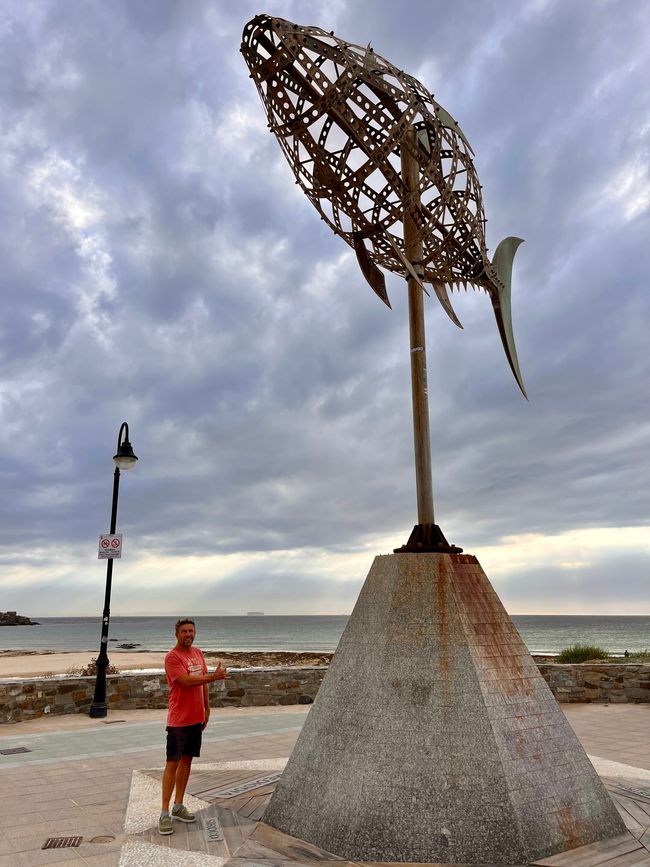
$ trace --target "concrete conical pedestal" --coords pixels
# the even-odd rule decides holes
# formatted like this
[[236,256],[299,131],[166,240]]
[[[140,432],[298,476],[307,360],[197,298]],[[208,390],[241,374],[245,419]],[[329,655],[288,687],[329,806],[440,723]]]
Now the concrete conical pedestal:
[[345,858],[358,860],[521,864],[624,832],[622,820],[474,555],[431,553],[376,557],[319,693],[264,817],[266,823]]

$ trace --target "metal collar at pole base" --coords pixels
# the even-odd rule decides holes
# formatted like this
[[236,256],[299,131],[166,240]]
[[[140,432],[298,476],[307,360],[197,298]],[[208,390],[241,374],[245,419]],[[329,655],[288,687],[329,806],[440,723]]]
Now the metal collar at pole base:
[[89,712],[89,718],[106,718],[108,709],[106,703],[98,703],[92,702]]
[[406,544],[400,548],[394,549],[394,553],[429,553],[433,552],[442,553],[462,553],[463,549],[459,547],[449,544],[440,528],[437,524],[417,524],[414,527]]
[[[93,700],[89,710],[89,716],[92,718],[103,718],[107,716],[107,685],[106,676],[109,663],[108,657],[105,649],[107,641],[108,629],[108,617],[107,612],[105,609],[102,631],[102,648],[96,660],[96,675],[95,688]],[[110,559],[108,563],[113,563]]]

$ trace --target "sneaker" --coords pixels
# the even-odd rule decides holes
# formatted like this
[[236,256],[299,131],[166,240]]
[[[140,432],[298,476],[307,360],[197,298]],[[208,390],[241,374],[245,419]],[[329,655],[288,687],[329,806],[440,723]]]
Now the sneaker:
[[171,812],[172,817],[186,823],[192,823],[196,821],[195,815],[188,810],[183,804],[173,806],[172,813]]
[[173,822],[172,818],[169,814],[165,814],[160,817],[158,825],[159,835],[171,835],[174,831],[173,826]]

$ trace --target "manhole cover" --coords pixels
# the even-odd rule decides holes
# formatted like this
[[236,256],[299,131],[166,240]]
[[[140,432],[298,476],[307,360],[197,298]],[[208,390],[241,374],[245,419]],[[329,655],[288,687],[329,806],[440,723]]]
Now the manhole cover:
[[124,723],[127,721],[123,720],[103,720],[104,724],[109,724]]
[[95,844],[104,844],[113,842],[115,839],[115,837],[110,835],[99,835],[90,839],[88,842]]
[[14,748],[0,750],[0,754],[5,755],[11,755],[31,752],[31,750],[27,748],[23,747],[18,747]]
[[78,847],[80,844],[83,838],[82,836],[73,836],[71,837],[56,837],[48,838],[42,846],[41,849],[50,849],[61,848]]

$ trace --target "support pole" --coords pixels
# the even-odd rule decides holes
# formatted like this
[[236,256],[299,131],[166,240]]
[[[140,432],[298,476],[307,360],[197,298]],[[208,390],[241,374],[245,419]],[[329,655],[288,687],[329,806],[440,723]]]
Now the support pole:
[[[411,275],[408,279],[408,298],[413,422],[418,523],[414,527],[406,545],[394,550],[398,553],[422,553],[434,551],[441,553],[460,553],[462,549],[450,544],[435,521],[434,513],[428,399],[424,307],[424,293],[422,287]],[[424,271],[422,262],[423,248],[413,215],[419,202],[419,165],[415,155],[418,146],[416,130],[411,125],[406,131],[401,149],[401,164],[402,178],[408,194],[405,201],[403,219],[405,254],[417,275],[422,279]]]
[[[109,628],[112,581],[113,559],[108,559],[107,566],[104,607],[103,612],[99,654],[96,660],[96,680],[93,700],[89,712],[90,718],[103,718],[107,716],[107,705],[106,696],[107,682],[106,678],[109,661],[107,650]],[[110,528],[109,533],[115,535],[120,475],[120,469],[116,467],[114,473]]]
[[[421,287],[413,277],[408,278],[408,300],[410,343],[412,397],[418,524],[430,525],[435,524],[433,498],[426,358],[424,306],[424,294]],[[412,217],[415,201],[419,202],[419,165],[412,153],[417,147],[416,130],[411,126],[405,133],[405,147],[401,147],[401,168],[403,181],[407,189],[412,195],[410,204],[406,205],[403,217],[405,254],[417,273],[421,272],[421,264],[423,252],[416,225]]]

